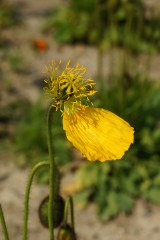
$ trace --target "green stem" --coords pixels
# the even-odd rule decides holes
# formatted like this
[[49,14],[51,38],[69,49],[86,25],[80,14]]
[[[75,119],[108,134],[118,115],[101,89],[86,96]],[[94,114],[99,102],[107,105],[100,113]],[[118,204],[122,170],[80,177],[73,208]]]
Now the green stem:
[[70,210],[71,224],[72,228],[74,231],[75,232],[74,216],[74,209],[73,198],[70,196],[68,196],[66,200],[64,214],[64,224],[67,224],[68,212],[69,206],[70,204]]
[[74,208],[73,199],[74,198],[70,197],[70,211],[71,221],[71,225],[75,233],[75,229],[74,218]]
[[27,240],[27,236],[28,224],[29,206],[29,197],[32,183],[33,179],[34,176],[38,169],[43,166],[48,166],[49,164],[48,162],[44,161],[42,162],[41,162],[35,165],[31,171],[30,176],[29,174],[28,182],[26,187],[25,200],[24,216],[23,232],[23,240]]
[[4,216],[1,204],[0,205],[0,219],[2,226],[3,231],[5,238],[5,240],[9,240],[9,237],[7,228]]
[[53,145],[52,132],[52,117],[53,109],[52,105],[49,107],[47,119],[48,129],[48,147],[50,160],[50,164],[49,181],[49,185],[50,189],[48,209],[48,218],[49,226],[50,236],[50,240],[54,240],[53,222],[53,202],[55,191],[56,191],[55,186],[54,180],[56,181],[55,177],[56,173],[56,167],[54,159]]

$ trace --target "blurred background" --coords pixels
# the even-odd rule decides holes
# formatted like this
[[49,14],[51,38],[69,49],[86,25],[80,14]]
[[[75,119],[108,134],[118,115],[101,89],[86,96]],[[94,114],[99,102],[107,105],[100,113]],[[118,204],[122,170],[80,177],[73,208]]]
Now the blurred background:
[[[72,194],[75,198],[76,208],[76,229],[79,240],[123,240],[144,240],[149,239],[156,240],[160,239],[160,169],[159,165],[160,155],[160,1],[156,0],[53,0],[39,0],[38,2],[30,0],[0,0],[0,201],[3,206],[11,238],[19,240],[21,236],[21,232],[23,209],[23,198],[29,169],[36,163],[43,160],[48,160],[48,154],[46,137],[46,115],[48,103],[48,98],[43,94],[45,66],[53,59],[58,61],[61,59],[64,64],[70,59],[73,67],[77,62],[87,68],[87,76],[93,78],[97,83],[96,89],[97,93],[93,100],[95,106],[110,110],[127,120],[135,129],[135,142],[122,160],[107,163],[89,162],[66,141],[61,122],[61,112],[55,115],[53,126],[56,160],[61,169],[62,181],[62,195]],[[30,215],[29,235],[31,240],[48,238],[48,231],[40,225],[37,214],[40,201],[48,194],[48,173],[46,169],[39,171],[34,184],[30,201],[31,210]],[[0,235],[3,239],[0,226]]]

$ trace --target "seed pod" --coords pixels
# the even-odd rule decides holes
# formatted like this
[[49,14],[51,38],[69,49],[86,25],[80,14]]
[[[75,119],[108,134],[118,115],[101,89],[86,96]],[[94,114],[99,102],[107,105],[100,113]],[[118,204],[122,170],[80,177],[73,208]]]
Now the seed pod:
[[[59,195],[58,196],[54,198],[53,203],[53,226],[54,228],[58,227],[61,223],[63,219],[64,213],[64,202],[63,198]],[[39,218],[41,223],[44,227],[49,228],[48,219],[48,208],[49,200],[49,196],[48,196],[44,198],[39,207]]]
[[76,240],[76,235],[73,229],[72,228],[69,224],[67,224],[62,226],[61,226],[58,233],[57,240]]

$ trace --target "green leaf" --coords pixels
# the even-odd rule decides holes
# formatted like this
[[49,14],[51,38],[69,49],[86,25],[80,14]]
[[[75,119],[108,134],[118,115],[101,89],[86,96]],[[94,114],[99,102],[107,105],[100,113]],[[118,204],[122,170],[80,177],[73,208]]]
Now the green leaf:
[[134,202],[134,200],[128,195],[124,193],[118,193],[117,195],[117,199],[119,207],[121,210],[122,211],[127,212],[125,213],[129,213],[131,210],[133,206]]
[[155,188],[157,187],[150,189],[149,191],[144,194],[144,195],[146,198],[147,199],[156,204],[160,204],[160,187],[158,188],[159,187]]
[[160,174],[158,174],[153,180],[153,184],[156,185],[158,186],[156,187],[160,187]]
[[131,212],[131,211],[133,207],[134,201],[131,197],[126,194],[117,192],[110,191],[108,195],[106,195],[106,205],[103,205],[99,210],[99,215],[102,221],[103,220],[107,220],[112,217],[116,216],[120,211],[127,213]]

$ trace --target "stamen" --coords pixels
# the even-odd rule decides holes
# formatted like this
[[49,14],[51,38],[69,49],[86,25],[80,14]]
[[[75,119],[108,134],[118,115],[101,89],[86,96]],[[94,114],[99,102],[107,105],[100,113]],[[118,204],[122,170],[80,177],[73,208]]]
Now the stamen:
[[[92,89],[95,84],[93,80],[89,78],[85,78],[84,76],[86,72],[86,68],[82,66],[81,66],[77,63],[75,67],[70,67],[70,61],[68,61],[64,69],[60,71],[61,61],[59,61],[57,66],[56,61],[52,61],[52,63],[48,66],[50,67],[45,67],[46,71],[47,77],[44,81],[48,86],[44,88],[45,92],[49,94],[52,98],[54,105],[57,109],[61,109],[65,102],[69,100],[70,102],[75,103],[81,104],[83,99],[86,98],[88,102],[89,100],[88,96],[94,95],[96,91]],[[73,112],[75,107],[73,106],[76,104],[72,104]],[[71,106],[70,104],[67,106]]]

